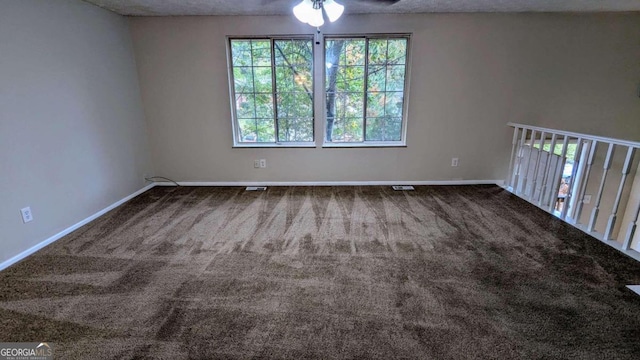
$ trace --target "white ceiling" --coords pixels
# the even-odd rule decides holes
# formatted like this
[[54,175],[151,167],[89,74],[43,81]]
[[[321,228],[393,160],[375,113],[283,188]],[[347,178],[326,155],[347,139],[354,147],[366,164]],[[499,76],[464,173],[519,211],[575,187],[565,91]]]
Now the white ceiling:
[[[640,0],[401,0],[396,2],[381,0],[337,0],[345,6],[345,12],[354,14],[371,13],[418,13],[441,12],[595,12],[618,11],[640,11]],[[122,15],[143,16],[213,15],[267,15],[290,14],[293,6],[301,0],[84,0]]]

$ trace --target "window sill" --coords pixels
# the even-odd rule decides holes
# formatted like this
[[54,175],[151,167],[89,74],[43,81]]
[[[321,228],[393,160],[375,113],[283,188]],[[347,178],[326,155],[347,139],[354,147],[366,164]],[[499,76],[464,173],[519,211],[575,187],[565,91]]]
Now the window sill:
[[238,144],[235,144],[231,147],[236,148],[314,148],[316,147],[315,143],[261,143],[263,144],[257,143],[242,143]]
[[350,143],[346,142],[344,143],[323,143],[322,147],[325,148],[405,148],[407,147],[406,143],[402,142],[383,142],[385,143],[377,142],[354,142]]

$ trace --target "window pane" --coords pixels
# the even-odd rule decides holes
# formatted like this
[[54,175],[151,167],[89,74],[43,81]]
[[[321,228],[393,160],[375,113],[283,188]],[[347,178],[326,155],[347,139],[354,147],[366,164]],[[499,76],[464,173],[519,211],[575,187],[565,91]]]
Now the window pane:
[[257,127],[256,124],[255,119],[238,119],[239,131],[239,142],[256,142]]
[[364,66],[341,66],[336,69],[335,84],[335,91],[340,92],[356,92],[354,91],[361,92],[364,90]]
[[237,118],[239,119],[252,118],[256,118],[255,109],[255,98],[253,94],[236,94],[236,108]]
[[365,62],[365,48],[366,44],[364,39],[359,39],[355,40],[351,39],[352,40],[345,40],[344,50],[341,55],[340,65],[353,66],[359,65],[363,66]]
[[276,66],[306,66],[311,62],[313,54],[310,40],[274,40]]
[[346,117],[362,117],[364,113],[363,114],[364,102],[364,97],[362,93],[341,93],[337,96],[338,100],[336,102],[336,116],[343,118]]
[[274,44],[276,61],[276,86],[278,93],[278,141],[285,142],[313,141],[313,84],[312,67],[313,61],[312,42],[308,40],[276,40]]
[[[233,90],[236,110],[234,119],[238,133],[237,141],[242,143],[255,142],[313,141],[313,48],[311,39],[236,39],[230,41],[231,59],[231,73],[233,77]],[[276,135],[276,122],[279,130]]]
[[381,39],[370,39],[369,42],[369,64],[371,65],[382,64],[386,64],[387,60],[387,40]]
[[313,118],[302,118],[296,120],[297,127],[296,127],[298,131],[296,133],[295,141],[302,142],[309,142],[313,141],[313,136],[314,132],[313,125]]
[[363,129],[362,118],[336,118],[332,132],[332,141],[337,142],[359,142],[363,141],[362,133]]
[[254,67],[254,75],[255,93],[272,93],[272,76],[270,67]]
[[342,48],[344,44],[344,40],[330,40],[326,39],[325,42],[325,69],[329,69],[334,66],[339,66],[339,59]]
[[253,92],[253,73],[251,67],[238,67],[233,69],[234,79],[234,86],[237,93]]
[[389,39],[388,42],[388,63],[393,64],[406,64],[407,39]]
[[403,125],[406,59],[408,39],[403,37],[351,39],[332,39],[328,37],[325,42],[325,55],[327,127],[326,141],[344,142],[365,141],[401,141]]
[[295,117],[295,103],[294,94],[290,92],[285,93],[278,93],[278,99],[277,106],[278,118],[288,118]]
[[280,141],[295,142],[307,142],[313,140],[313,132],[312,123],[310,118],[303,119],[295,118],[278,119],[279,137]]
[[278,117],[312,117],[313,111],[312,101],[310,97],[311,95],[305,92],[299,92],[295,93],[280,93],[278,99]]
[[294,78],[293,78],[295,86],[296,91],[301,91],[310,92],[312,89],[312,70],[310,65],[307,67],[296,67],[294,73]]
[[294,114],[298,117],[311,117],[313,112],[313,108],[312,99],[309,93],[303,92],[293,93],[294,104],[290,105],[294,107]]
[[386,72],[387,83],[386,84],[386,91],[403,91],[404,87],[405,65],[396,65],[394,66],[388,66]]
[[269,118],[273,120],[273,96],[270,94],[255,94],[256,116],[258,118]]
[[257,142],[275,142],[275,130],[273,117],[268,119],[256,119],[256,126]]
[[385,91],[386,87],[386,66],[370,66],[368,69],[368,85],[367,87],[368,91]]
[[388,116],[383,117],[373,118],[367,118],[366,137],[367,141],[401,141],[401,129],[402,119]]
[[385,115],[389,116],[400,117],[402,116],[403,102],[403,92],[387,92],[385,98]]
[[271,66],[271,57],[270,40],[252,40],[252,66]]
[[289,92],[293,91],[294,87],[294,73],[293,68],[289,67],[276,67],[276,88],[278,92]]
[[278,129],[279,133],[278,136],[281,141],[295,141],[291,139],[295,138],[295,126],[293,118],[278,118]]
[[362,118],[344,118],[344,137],[343,141],[352,142],[359,142],[363,141],[363,123]]
[[231,40],[232,56],[232,64],[235,66],[252,66],[251,55],[251,41],[239,40]]
[[385,115],[384,109],[385,109],[385,92],[373,92],[367,94],[367,108],[366,117],[377,117]]

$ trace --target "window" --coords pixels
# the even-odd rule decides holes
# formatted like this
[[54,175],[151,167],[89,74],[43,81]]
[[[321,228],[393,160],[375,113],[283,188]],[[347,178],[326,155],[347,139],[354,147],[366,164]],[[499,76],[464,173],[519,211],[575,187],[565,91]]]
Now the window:
[[325,37],[325,62],[326,116],[325,144],[349,144],[360,143],[366,145],[404,145],[404,124],[406,104],[405,99],[407,64],[408,36],[384,37],[351,37],[347,38]]
[[313,92],[313,44],[311,38],[257,38],[255,39],[230,39],[230,58],[234,124],[234,145],[241,146],[313,144],[314,139]]
[[[315,146],[314,125],[314,102],[318,101],[318,108],[323,108],[322,138],[325,146],[404,146],[406,129],[408,51],[409,35],[377,35],[373,36],[324,36],[324,53],[320,51],[314,53],[314,39],[309,36],[238,38],[229,38],[229,71],[233,122],[234,146],[245,147],[258,146]],[[314,64],[324,63],[325,77],[323,84],[317,84],[319,91],[324,91],[324,97],[314,98]]]

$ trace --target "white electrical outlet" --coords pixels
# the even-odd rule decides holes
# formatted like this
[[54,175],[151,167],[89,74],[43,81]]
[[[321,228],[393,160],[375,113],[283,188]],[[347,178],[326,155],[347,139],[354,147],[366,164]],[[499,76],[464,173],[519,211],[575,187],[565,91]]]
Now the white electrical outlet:
[[254,160],[254,168],[260,168],[260,160]]
[[454,167],[458,167],[459,161],[459,159],[457,158],[452,158],[451,162],[451,166]]
[[26,207],[22,209],[20,209],[23,221],[23,223],[27,223],[33,220],[33,215],[31,210],[30,207]]
[[591,195],[584,195],[583,199],[583,203],[585,204],[589,204],[591,200]]
[[259,167],[261,168],[265,168],[267,167],[266,160],[267,159],[260,159],[259,162]]

